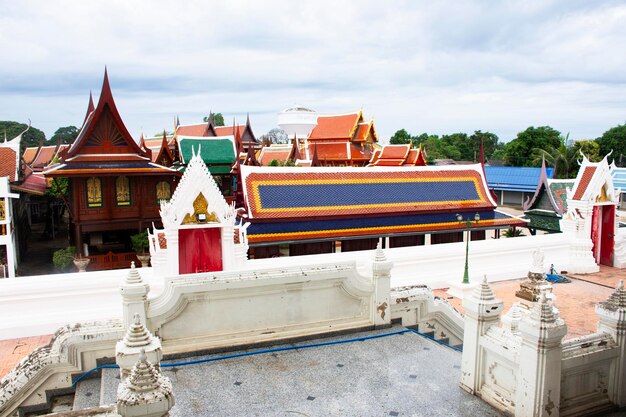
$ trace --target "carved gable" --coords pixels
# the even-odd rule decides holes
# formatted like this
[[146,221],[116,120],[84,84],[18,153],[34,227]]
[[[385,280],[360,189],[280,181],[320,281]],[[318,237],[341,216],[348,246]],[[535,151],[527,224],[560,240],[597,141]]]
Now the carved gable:
[[234,207],[229,205],[224,198],[220,190],[199,154],[194,151],[193,155],[178,186],[169,202],[161,202],[161,215],[164,226],[178,227],[182,224],[216,222],[234,225],[235,215]]

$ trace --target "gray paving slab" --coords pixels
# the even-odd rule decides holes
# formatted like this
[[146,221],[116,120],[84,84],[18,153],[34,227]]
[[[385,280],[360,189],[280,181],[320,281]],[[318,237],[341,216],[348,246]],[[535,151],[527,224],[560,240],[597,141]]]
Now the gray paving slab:
[[100,401],[99,405],[103,406],[108,405],[115,404],[117,399],[117,390],[120,382],[120,378],[119,369],[111,368],[102,369],[102,380],[100,396]]
[[77,385],[74,397],[72,410],[81,410],[86,408],[95,407],[100,405],[100,394],[101,382],[100,378],[93,378],[80,381]]
[[[172,380],[176,404],[170,413],[172,417],[193,416],[398,416],[500,416],[498,412],[480,400],[459,388],[461,354],[415,334],[408,333],[346,344],[293,350],[172,368],[163,368],[163,373]],[[338,340],[399,330],[396,328],[326,339],[317,341]]]

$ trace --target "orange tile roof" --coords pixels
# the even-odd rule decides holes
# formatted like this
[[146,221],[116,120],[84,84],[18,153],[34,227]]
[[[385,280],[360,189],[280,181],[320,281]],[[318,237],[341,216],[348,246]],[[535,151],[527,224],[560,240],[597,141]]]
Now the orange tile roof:
[[[43,168],[51,163],[53,159],[56,154],[56,146],[44,146],[39,153],[35,159],[31,164],[35,168]],[[63,145],[61,149],[65,149],[70,145]]]
[[[234,135],[234,132],[233,125],[229,125],[231,126],[214,126],[214,130],[215,130],[217,136],[227,136]],[[243,136],[246,126],[245,124],[241,125],[237,125],[237,130],[239,134]]]
[[417,162],[419,157],[420,151],[416,149],[411,149],[408,154],[406,158],[406,160],[404,164],[405,165],[415,166]]
[[339,115],[319,116],[317,120],[317,125],[311,132],[309,136],[309,140],[331,139],[346,139],[350,140],[355,132],[357,125],[362,119],[362,112],[356,112],[354,113]]
[[258,158],[259,163],[263,166],[270,165],[271,161],[276,160],[280,162],[285,162],[288,158],[291,152],[291,147],[289,146],[281,145],[277,146],[273,145],[271,146],[267,146],[262,148]]
[[583,173],[577,187],[573,197],[574,200],[580,200],[584,194],[595,172],[596,168],[595,166],[588,166]]
[[[354,141],[361,142],[366,140],[371,130],[372,132],[373,130],[373,121],[368,122],[360,123],[359,123],[354,139]],[[373,131],[371,135],[375,137],[375,133]]]
[[176,135],[185,136],[207,136],[207,128],[208,124],[206,122],[201,124],[189,125],[181,125],[177,127],[176,131]]
[[31,164],[35,157],[36,157],[38,149],[40,149],[37,147],[27,147],[24,152],[22,156],[22,157],[27,164]]
[[314,150],[314,145],[317,150],[318,159],[325,161],[347,161],[351,159],[348,153],[348,146],[349,142],[342,143],[338,143],[323,143],[309,144],[309,153],[312,157]]
[[5,147],[0,147],[0,177],[8,176],[11,183],[17,180],[16,175],[16,156],[15,151],[9,148]]

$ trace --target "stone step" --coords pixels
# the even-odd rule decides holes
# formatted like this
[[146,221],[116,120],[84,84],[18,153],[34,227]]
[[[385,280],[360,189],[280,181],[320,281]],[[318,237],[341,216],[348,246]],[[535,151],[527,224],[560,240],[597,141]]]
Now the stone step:
[[90,378],[82,380],[77,384],[72,409],[75,411],[98,406],[100,402],[101,378]]
[[115,404],[117,399],[117,391],[120,380],[119,369],[112,368],[110,369],[104,368],[106,369],[102,369],[101,383],[100,394],[100,399],[99,406],[105,406]]

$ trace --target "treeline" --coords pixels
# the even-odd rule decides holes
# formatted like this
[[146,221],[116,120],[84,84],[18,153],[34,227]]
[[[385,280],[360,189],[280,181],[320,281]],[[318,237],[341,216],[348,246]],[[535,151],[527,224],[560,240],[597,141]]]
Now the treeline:
[[463,133],[455,133],[441,136],[425,133],[413,136],[404,129],[398,130],[390,139],[390,144],[405,144],[412,143],[414,147],[421,145],[425,147],[429,163],[433,163],[437,159],[451,159],[457,161],[478,161],[481,139],[484,145],[485,159],[491,163],[512,166],[540,166],[544,157],[547,165],[555,168],[555,178],[568,178],[576,175],[581,151],[592,161],[598,161],[613,150],[610,159],[615,161],[618,166],[626,166],[626,123],[609,129],[596,139],[570,141],[568,136],[549,126],[531,127],[517,134],[516,138],[507,143],[500,142],[496,133],[477,131],[470,135]]

